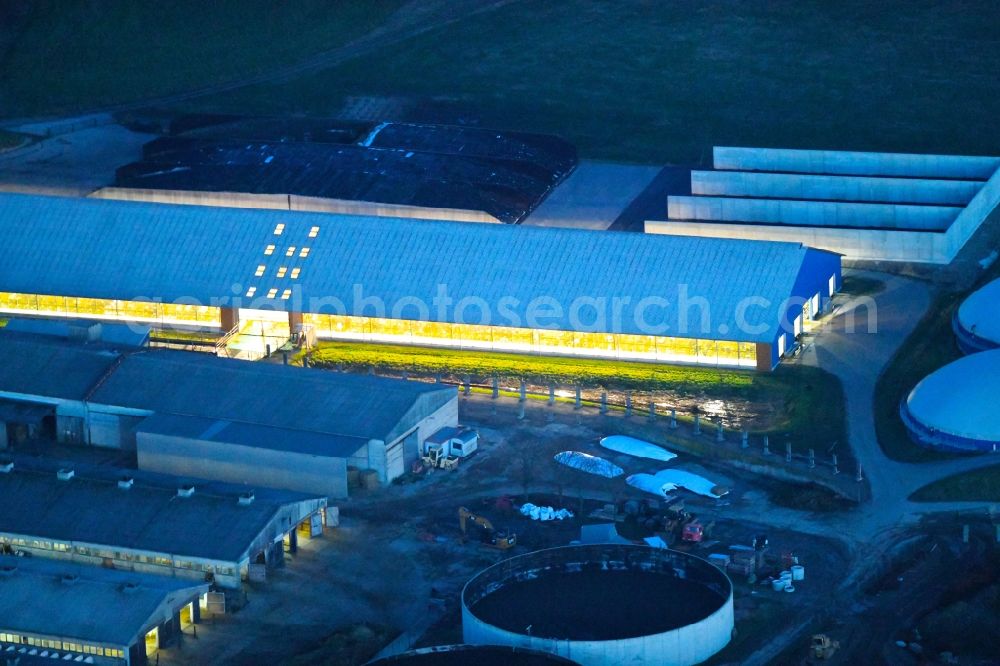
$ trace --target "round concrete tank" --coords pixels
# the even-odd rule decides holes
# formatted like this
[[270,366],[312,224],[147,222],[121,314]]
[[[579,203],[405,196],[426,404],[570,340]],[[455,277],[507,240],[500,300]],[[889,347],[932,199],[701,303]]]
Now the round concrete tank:
[[513,664],[520,666],[578,666],[576,662],[552,654],[529,649],[494,645],[470,645],[460,644],[417,649],[405,652],[400,654],[371,661],[365,666],[467,666],[474,664],[478,666],[509,666]]
[[1000,278],[989,283],[971,295],[961,305],[953,318],[953,327],[959,346],[964,353],[968,354],[1000,347],[1000,285]]
[[621,544],[598,544],[560,547],[530,553],[505,560],[485,569],[467,583],[461,595],[464,643],[526,647],[559,655],[585,666],[624,664],[652,664],[676,666],[700,663],[729,644],[734,626],[732,583],[724,572],[701,558],[677,551]]
[[968,355],[939,369],[920,382],[901,405],[900,413],[913,441],[930,448],[960,452],[996,451],[1000,446],[1000,412],[997,408],[1000,391],[1000,349]]

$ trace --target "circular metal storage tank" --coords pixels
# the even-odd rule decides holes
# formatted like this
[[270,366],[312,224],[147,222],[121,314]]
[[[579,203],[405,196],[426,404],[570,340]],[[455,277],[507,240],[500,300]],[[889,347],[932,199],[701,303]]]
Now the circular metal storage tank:
[[989,283],[968,297],[958,309],[953,320],[953,327],[960,347],[964,353],[968,354],[1000,347],[1000,278]]
[[901,407],[901,416],[915,442],[931,448],[961,452],[994,451],[1000,448],[1000,411],[998,407],[1000,395],[1000,349],[965,356],[939,369],[920,382],[912,391]]
[[630,545],[602,544],[559,547],[513,557],[485,569],[467,583],[462,593],[463,636],[465,643],[520,646],[557,654],[587,666],[626,664],[688,665],[704,661],[729,644],[734,626],[732,583],[724,572],[701,558],[677,551]]
[[461,644],[417,649],[369,662],[366,666],[468,666],[473,664],[477,666],[508,666],[516,664],[518,666],[578,666],[576,662],[551,654],[530,649],[493,645],[471,645]]

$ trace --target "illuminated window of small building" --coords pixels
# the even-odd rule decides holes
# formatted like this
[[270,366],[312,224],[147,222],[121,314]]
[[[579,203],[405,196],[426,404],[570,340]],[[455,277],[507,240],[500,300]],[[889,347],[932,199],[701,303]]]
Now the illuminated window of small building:
[[291,289],[285,289],[280,297],[284,300],[288,300],[290,298],[291,294]]
[[271,299],[276,297],[277,293],[277,288],[272,288],[268,290],[267,298]]
[[277,277],[280,278],[284,278],[286,274],[287,270],[287,267],[282,266],[278,268],[277,273]]
[[266,265],[258,265],[255,272],[255,277],[259,277],[263,276],[266,269]]
[[264,251],[264,255],[268,256],[272,255],[275,250],[275,245],[271,244],[270,244],[268,245],[267,245]]
[[257,288],[254,286],[250,286],[252,287],[249,287],[246,293],[246,297],[252,297],[255,295],[256,291]]
[[299,257],[301,258],[305,258],[309,255],[310,249],[309,247],[302,247],[299,253]]
[[294,256],[296,250],[296,246],[290,246],[286,251],[285,257],[290,257]]
[[313,226],[310,230],[308,236],[310,238],[316,238],[318,235],[320,229],[319,226]]
[[299,268],[293,268],[290,275],[291,279],[297,279],[299,276],[301,269]]
[[275,228],[274,231],[274,235],[281,235],[283,232],[285,228],[285,224],[281,223],[278,223]]

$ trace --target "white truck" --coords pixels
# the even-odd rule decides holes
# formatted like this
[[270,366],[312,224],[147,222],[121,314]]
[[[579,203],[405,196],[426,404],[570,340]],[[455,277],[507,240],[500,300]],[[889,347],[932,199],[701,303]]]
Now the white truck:
[[433,450],[438,458],[467,458],[477,450],[479,437],[478,432],[470,428],[460,426],[456,427],[446,427],[439,430],[430,436],[423,442],[422,457],[430,456]]

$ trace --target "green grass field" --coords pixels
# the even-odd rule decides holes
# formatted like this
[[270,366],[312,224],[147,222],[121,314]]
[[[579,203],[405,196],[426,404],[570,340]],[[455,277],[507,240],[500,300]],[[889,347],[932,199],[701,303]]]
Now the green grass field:
[[132,0],[103,0],[99,2],[36,0],[20,3],[25,14],[16,13],[5,23],[0,7],[0,47],[0,109],[0,118],[67,113],[179,92],[252,75],[297,62],[313,54],[335,48],[381,24],[389,14],[403,4],[403,0],[342,0],[338,2],[307,0],[280,4],[263,0],[172,0],[168,2],[136,2]]
[[682,388],[690,392],[702,391],[712,393],[751,392],[761,374],[738,371],[722,371],[691,367],[595,360],[566,357],[545,357],[503,353],[424,348],[395,345],[322,342],[311,355],[312,363],[327,365],[342,363],[349,366],[407,370],[415,372],[465,374],[487,379],[495,374],[504,377],[523,377],[537,383],[553,382],[567,384],[579,382],[592,386],[626,389]]
[[712,144],[994,154],[1000,151],[1000,135],[982,132],[1000,112],[1000,55],[995,28],[1000,6],[981,0],[964,3],[961,11],[927,0],[821,2],[817,0],[746,3],[712,0],[697,3],[566,0],[557,3],[517,2],[416,37],[396,47],[360,57],[338,67],[278,85],[261,85],[192,102],[188,109],[277,113],[337,114],[347,96],[401,97],[414,101],[429,117],[477,122],[489,126],[558,133],[573,141],[585,157],[649,163],[707,161]]
[[956,294],[945,294],[935,298],[927,314],[884,371],[876,383],[874,412],[876,431],[881,448],[891,459],[907,462],[921,462],[945,459],[951,456],[919,447],[911,441],[899,415],[899,407],[901,403],[917,383],[932,372],[961,356],[956,346],[951,326],[951,320],[955,310],[961,302],[963,296]]
[[545,384],[552,382],[564,387],[580,384],[586,388],[605,388],[609,390],[663,391],[683,399],[694,398],[704,401],[748,400],[767,413],[771,431],[790,432],[793,447],[803,450],[811,446],[820,450],[824,443],[845,442],[844,403],[841,386],[835,377],[817,368],[798,366],[781,366],[773,373],[717,370],[709,368],[591,359],[539,356],[373,344],[322,342],[311,354],[310,361],[315,366],[332,368],[342,363],[345,368],[358,370],[371,367],[388,371],[406,371],[414,375],[433,375],[437,373],[458,378],[468,373],[474,380],[487,381],[495,374],[504,379],[525,379],[532,383]]
[[[522,0],[430,31],[399,44],[285,83],[258,85],[182,103],[181,109],[263,114],[337,115],[348,97],[392,97],[415,103],[418,117],[561,134],[578,145],[582,156],[643,163],[706,162],[712,144],[720,144],[997,154],[1000,135],[982,132],[1000,112],[1000,55],[995,32],[1000,6],[983,0],[968,0],[960,11],[930,0],[845,1],[787,0],[765,3],[565,0],[556,4]],[[0,27],[0,116],[46,115],[134,101],[234,80],[298,62],[379,26],[404,0],[326,2],[309,0],[279,7],[263,0],[148,3],[114,0],[87,2],[21,1],[28,14]]]
[[218,332],[206,331],[195,331],[172,329],[154,329],[151,333],[151,338],[155,340],[174,340],[198,342],[217,342],[222,335]]
[[[899,406],[916,384],[929,374],[960,357],[952,328],[952,319],[956,310],[970,291],[942,293],[936,296],[925,316],[888,365],[876,383],[874,409],[876,432],[883,451],[892,459],[907,462],[920,462],[938,460],[952,456],[922,448],[911,441],[899,415]],[[977,287],[1000,275],[1000,263],[996,263],[978,280]]]
[[945,478],[921,488],[911,495],[910,500],[921,502],[962,501],[1000,502],[1000,465],[982,468],[976,471]]

